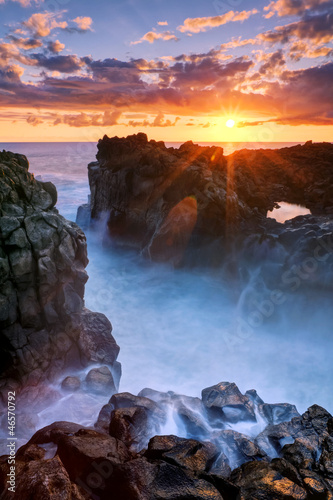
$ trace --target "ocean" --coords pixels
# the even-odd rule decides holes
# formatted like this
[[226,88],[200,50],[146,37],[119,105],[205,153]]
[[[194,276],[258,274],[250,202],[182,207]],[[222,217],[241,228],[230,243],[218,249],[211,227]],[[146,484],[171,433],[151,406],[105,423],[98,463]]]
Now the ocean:
[[[85,298],[87,308],[105,313],[113,324],[113,334],[121,348],[119,359],[123,369],[120,390],[135,393],[146,387],[162,390],[172,390],[188,395],[199,396],[202,389],[222,381],[235,382],[243,392],[254,387],[266,402],[291,402],[302,412],[315,402],[333,412],[333,395],[331,389],[333,365],[327,353],[332,352],[333,340],[331,329],[333,315],[329,296],[314,297],[306,310],[302,310],[302,302],[296,297],[290,297],[285,305],[275,312],[274,316],[249,335],[235,335],[236,322],[242,320],[242,305],[247,294],[251,293],[251,280],[243,291],[233,291],[217,272],[173,270],[168,267],[141,260],[136,254],[102,248],[100,232],[87,231],[89,262],[87,270],[89,275]],[[27,155],[30,162],[30,171],[45,181],[52,181],[58,189],[58,211],[68,219],[75,220],[77,207],[88,200],[89,189],[87,175],[87,164],[95,160],[96,143],[1,143],[0,148]],[[240,148],[279,148],[289,146],[297,143],[220,143],[226,154]],[[168,146],[180,146],[171,142]]]

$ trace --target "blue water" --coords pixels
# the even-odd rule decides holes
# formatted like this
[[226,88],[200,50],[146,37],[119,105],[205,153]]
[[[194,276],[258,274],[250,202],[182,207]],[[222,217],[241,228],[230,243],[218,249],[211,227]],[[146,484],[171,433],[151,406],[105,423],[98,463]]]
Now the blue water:
[[[292,298],[259,328],[246,335],[239,326],[243,319],[241,304],[245,296],[252,293],[251,282],[240,294],[217,274],[177,271],[143,262],[136,255],[102,249],[100,233],[87,233],[90,264],[88,268],[89,280],[86,287],[86,307],[105,313],[113,324],[115,337],[121,348],[119,359],[124,367],[120,390],[136,393],[144,387],[181,392],[190,395],[200,395],[201,389],[224,380],[236,382],[242,391],[255,387],[266,402],[292,402],[302,411],[315,402],[333,412],[333,398],[331,387],[333,376],[333,365],[327,353],[333,351],[331,297],[323,297],[318,301],[310,301],[305,311],[296,299]],[[89,191],[87,176],[87,164],[95,159],[96,143],[1,143],[0,148],[26,154],[30,162],[30,171],[55,184],[58,190],[58,208],[61,214],[75,221],[77,206],[86,202]],[[284,147],[286,143],[252,144],[252,147]],[[224,145],[226,154],[245,145],[230,144]]]

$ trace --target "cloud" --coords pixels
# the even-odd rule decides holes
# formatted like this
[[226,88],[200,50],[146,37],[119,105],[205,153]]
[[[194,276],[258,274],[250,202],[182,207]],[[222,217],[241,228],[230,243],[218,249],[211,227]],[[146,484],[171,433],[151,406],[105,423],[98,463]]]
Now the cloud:
[[130,120],[128,121],[127,126],[136,127],[174,127],[180,119],[180,117],[176,117],[174,121],[173,122],[169,119],[165,119],[165,115],[161,112],[158,113],[158,114],[152,122],[150,122],[147,120],[140,121]]
[[73,22],[77,24],[78,30],[82,32],[87,31],[92,31],[91,24],[92,26],[93,21],[91,17],[86,17],[80,16],[74,19],[73,18]]
[[131,45],[134,45],[139,44],[146,41],[152,44],[153,43],[157,40],[169,41],[171,40],[175,41],[179,41],[179,38],[178,38],[173,34],[169,31],[165,31],[161,33],[158,33],[154,31],[149,31],[140,39],[131,43]]
[[62,43],[58,40],[54,41],[49,41],[47,45],[47,49],[50,50],[48,51],[54,54],[57,54],[61,52],[65,49],[65,44]]
[[258,39],[270,43],[280,43],[284,44],[289,42],[292,38],[296,38],[299,40],[309,39],[318,44],[322,44],[327,43],[333,40],[333,12],[329,13],[330,14],[324,13],[306,17],[299,21],[282,26],[278,26],[273,30],[262,33],[258,35]]
[[33,38],[29,38],[17,37],[13,35],[8,35],[8,37],[15,46],[24,50],[28,50],[35,49],[42,47],[42,43],[39,39]]
[[273,53],[267,54],[262,55],[263,64],[260,66],[259,71],[260,75],[272,75],[276,77],[282,70],[285,66],[286,62],[282,51],[281,49]]
[[36,53],[31,55],[32,63],[35,66],[44,68],[53,71],[57,71],[61,73],[74,73],[81,69],[85,64],[81,59],[74,55],[59,55],[48,57],[43,54]]
[[197,33],[211,29],[219,26],[224,25],[230,22],[243,21],[247,19],[251,16],[258,13],[258,9],[253,9],[250,11],[246,11],[238,12],[230,11],[222,15],[211,17],[188,18],[185,20],[183,25],[178,26],[178,30],[184,33],[188,32],[193,33]]
[[60,19],[62,16],[63,12],[57,13],[43,12],[45,13],[36,13],[31,16],[27,21],[23,22],[23,26],[29,30],[35,37],[45,37],[49,35],[53,29],[58,28],[65,29],[69,24],[65,21],[61,21]]
[[[32,5],[36,4],[38,5],[42,3],[44,1],[42,0],[10,0],[18,3],[23,7],[29,7]],[[3,4],[7,1],[5,0],[0,0],[0,4]]]
[[278,0],[276,1],[271,1],[269,5],[264,7],[264,11],[268,13],[263,17],[269,18],[277,14],[279,17],[297,15],[302,15],[309,10],[316,11],[329,8],[333,6],[332,0]]
[[333,48],[324,46],[315,47],[310,42],[310,44],[303,41],[295,41],[288,49],[288,55],[292,60],[297,61],[305,57],[311,59],[321,57],[331,57],[333,54]]
[[27,119],[27,123],[33,126],[37,126],[44,123],[42,119],[34,115],[29,115]]
[[159,21],[157,24],[160,26],[167,26],[168,24],[168,22],[166,21]]
[[120,111],[106,111],[102,114],[88,114],[82,112],[78,114],[71,114],[57,115],[53,120],[53,125],[56,126],[60,124],[65,124],[71,127],[82,128],[80,127],[100,126],[98,127],[112,126],[117,125],[120,118],[122,114]]

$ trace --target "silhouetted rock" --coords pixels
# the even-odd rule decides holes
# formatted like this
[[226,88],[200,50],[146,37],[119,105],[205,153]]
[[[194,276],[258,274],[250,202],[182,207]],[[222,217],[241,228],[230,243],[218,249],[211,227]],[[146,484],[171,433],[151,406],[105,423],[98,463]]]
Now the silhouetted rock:
[[[289,253],[307,252],[308,242],[301,240],[309,231],[310,225],[324,228],[324,224],[331,219],[333,212],[332,190],[333,180],[333,146],[329,143],[313,143],[276,150],[242,150],[225,157],[221,147],[201,147],[189,141],[178,149],[166,147],[163,142],[149,141],[144,133],[121,138],[104,136],[98,143],[97,162],[89,164],[89,178],[91,193],[91,211],[92,221],[108,213],[108,232],[114,244],[119,244],[135,248],[154,261],[167,261],[175,264],[219,265],[229,257],[233,248],[246,253],[250,244],[255,254],[262,252],[265,246],[260,240],[264,235],[270,243],[270,252],[284,263]],[[272,210],[280,200],[306,206],[318,217],[306,216],[298,220],[298,226],[283,225],[266,218],[267,211]],[[330,268],[321,262],[319,267]],[[248,236],[255,239],[251,242],[247,241]]]

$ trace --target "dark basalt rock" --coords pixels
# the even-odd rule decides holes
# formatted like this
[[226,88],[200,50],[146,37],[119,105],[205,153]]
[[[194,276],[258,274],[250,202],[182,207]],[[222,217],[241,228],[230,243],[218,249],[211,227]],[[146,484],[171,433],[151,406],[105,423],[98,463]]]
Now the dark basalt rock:
[[[220,429],[235,424],[226,420],[224,415],[220,414],[221,424],[216,421],[207,440],[178,437],[174,435],[157,435],[146,442],[154,428],[147,424],[149,418],[165,415],[167,408],[182,411],[181,406],[177,407],[174,403],[182,401],[188,410],[192,401],[194,414],[200,407],[196,398],[187,398],[171,392],[166,393],[145,389],[137,397],[127,393],[114,395],[107,406],[114,408],[111,415],[103,409],[103,423],[109,418],[111,435],[82,427],[72,423],[58,422],[38,431],[27,444],[18,450],[16,458],[19,476],[17,487],[23,499],[31,498],[31,484],[36,485],[36,491],[44,498],[92,498],[126,500],[186,499],[247,500],[330,500],[333,494],[333,453],[332,416],[324,409],[315,405],[302,415],[276,425],[269,425],[255,440],[230,428]],[[0,498],[11,498],[6,486],[7,457],[0,457]],[[218,397],[242,397],[234,384],[221,383],[213,387],[228,387],[228,393],[223,396],[218,392]],[[265,404],[255,391],[247,391],[246,397],[251,400],[256,409]],[[282,440],[289,436],[295,442],[283,445]],[[211,391],[204,392],[206,403]],[[283,408],[287,405],[271,405]],[[264,444],[270,453],[264,452]],[[29,484],[25,492],[23,484]],[[203,412],[203,420],[208,416]]]
[[220,419],[235,423],[241,421],[255,421],[256,419],[252,402],[248,397],[241,394],[236,384],[227,382],[221,382],[221,383],[206,389],[202,390],[202,399],[205,406],[209,411],[209,415],[213,420],[216,416]]
[[[57,381],[64,373],[72,374],[74,370],[85,368],[92,364],[106,365],[111,371],[120,372],[116,360],[119,349],[111,333],[113,327],[104,315],[91,312],[84,308],[84,287],[88,278],[85,268],[88,264],[86,238],[79,226],[62,217],[54,207],[57,200],[56,188],[51,183],[38,181],[29,172],[29,164],[24,156],[2,151],[0,155],[0,341],[1,345],[0,370],[0,399],[7,401],[7,390],[16,390],[18,418],[24,421],[20,411],[27,401],[30,415],[37,415],[44,407],[62,397],[61,393],[48,387],[49,383]],[[17,432],[33,432],[31,418],[28,426],[20,425]],[[0,402],[0,418],[4,418],[5,409]],[[108,393],[116,391],[116,386],[108,384]]]
[[[308,251],[310,240],[309,231],[315,231],[317,238],[333,215],[332,189],[333,181],[333,145],[329,143],[309,144],[276,150],[242,150],[225,157],[222,148],[197,146],[190,141],[182,145],[179,149],[167,148],[163,142],[149,141],[144,133],[123,138],[105,136],[98,144],[97,162],[89,164],[89,179],[91,191],[91,210],[92,222],[103,214],[108,214],[108,232],[114,243],[135,248],[154,261],[167,261],[177,266],[181,264],[218,265],[225,261],[231,253],[231,248],[244,249],[246,259],[250,258],[249,245],[253,247],[254,253],[264,250],[270,240],[270,259],[273,253],[283,264],[290,253],[296,256]],[[315,216],[298,217],[297,226],[277,224],[274,220],[266,218],[267,211],[273,209],[278,201],[300,204],[309,208]],[[266,246],[260,239],[265,236]],[[330,268],[322,262],[320,267]]]
[[96,393],[104,393],[106,394],[112,392],[116,392],[116,389],[112,374],[107,366],[101,366],[103,367],[93,369],[89,371],[85,380],[88,388]]

